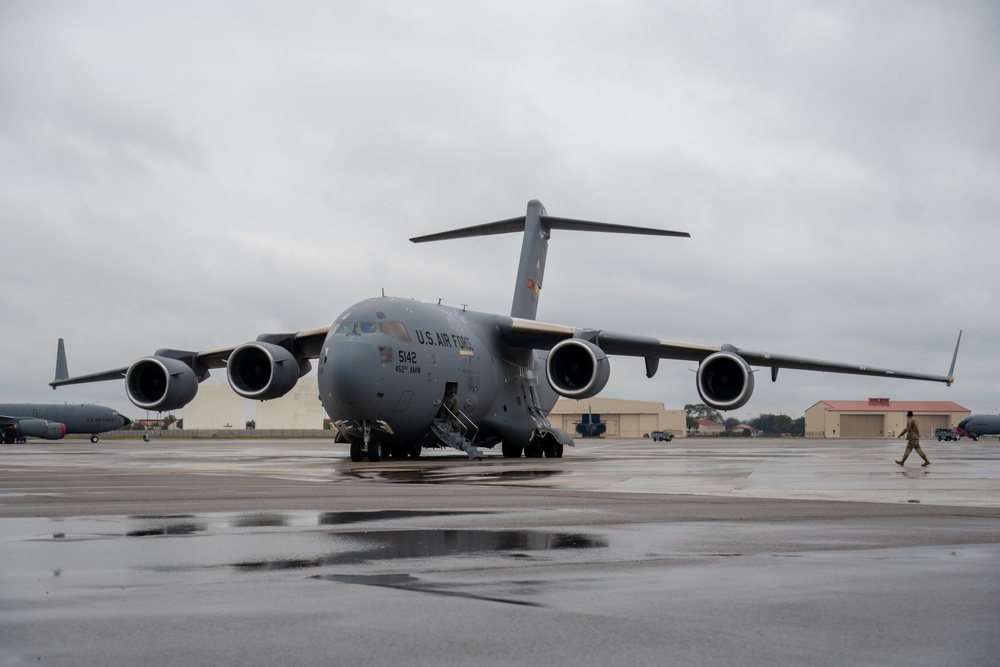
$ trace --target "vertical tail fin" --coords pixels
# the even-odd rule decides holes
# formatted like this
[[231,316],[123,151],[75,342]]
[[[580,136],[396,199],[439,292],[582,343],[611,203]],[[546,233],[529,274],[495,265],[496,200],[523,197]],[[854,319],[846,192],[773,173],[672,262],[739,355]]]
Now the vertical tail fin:
[[561,218],[549,216],[539,200],[530,200],[525,216],[409,239],[415,243],[517,232],[523,232],[523,240],[512,305],[511,316],[524,319],[535,319],[543,278],[549,238],[553,229],[564,229],[576,231],[617,233],[662,236],[689,237],[689,233],[648,228]]
[[535,320],[543,278],[549,239],[551,235],[551,228],[543,224],[542,220],[548,215],[541,201],[532,200],[528,203],[524,226],[522,245],[511,311],[511,317]]
[[64,342],[63,338],[59,338],[57,346],[57,357],[54,381],[64,380],[69,378],[68,368]]

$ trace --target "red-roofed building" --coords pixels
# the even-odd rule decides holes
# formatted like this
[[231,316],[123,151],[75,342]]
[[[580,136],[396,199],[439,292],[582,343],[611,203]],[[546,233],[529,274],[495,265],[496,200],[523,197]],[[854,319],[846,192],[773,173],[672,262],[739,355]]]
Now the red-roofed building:
[[950,401],[895,401],[888,398],[870,398],[866,401],[848,400],[826,400],[818,402],[805,411],[805,436],[810,437],[849,437],[853,438],[896,437],[905,428],[907,411],[912,411],[922,437],[933,437],[936,428],[954,428],[960,420],[972,413],[969,409]]
[[697,420],[697,427],[696,434],[704,436],[717,436],[725,431],[725,425],[713,420],[703,419],[701,420]]

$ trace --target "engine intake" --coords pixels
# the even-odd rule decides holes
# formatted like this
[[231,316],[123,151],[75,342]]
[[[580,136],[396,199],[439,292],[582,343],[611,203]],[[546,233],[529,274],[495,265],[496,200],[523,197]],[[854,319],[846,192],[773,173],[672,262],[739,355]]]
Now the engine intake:
[[752,395],[754,384],[753,373],[746,361],[737,354],[727,351],[719,351],[705,358],[700,365],[697,372],[697,390],[704,403],[718,410],[735,410],[746,404]]
[[138,360],[131,365],[126,374],[126,392],[131,402],[141,409],[161,411],[168,411],[182,408],[195,397],[198,387],[198,379],[194,370],[184,362],[177,359],[160,356],[150,356]]
[[281,346],[259,341],[244,344],[234,350],[229,357],[227,364],[227,374],[230,385],[236,393],[243,397],[258,400],[271,400],[285,395],[294,387],[300,375],[300,364],[290,352]]
[[569,398],[580,399],[593,397],[603,390],[610,376],[610,362],[602,349],[589,341],[578,339],[566,339],[555,345],[549,353],[546,364],[547,379],[552,388],[560,395]]

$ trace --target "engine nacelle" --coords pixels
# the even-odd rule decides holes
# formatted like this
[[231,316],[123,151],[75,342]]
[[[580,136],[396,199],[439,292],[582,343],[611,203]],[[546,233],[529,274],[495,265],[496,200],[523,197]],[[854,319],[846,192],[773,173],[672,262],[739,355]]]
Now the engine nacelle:
[[753,373],[744,359],[735,353],[727,351],[719,351],[705,358],[701,363],[697,372],[697,390],[704,403],[718,410],[735,410],[746,404],[752,394],[754,386]]
[[546,371],[548,382],[555,391],[562,396],[575,399],[589,398],[598,394],[606,385],[610,376],[610,362],[602,349],[589,341],[578,339],[566,339],[555,345],[549,353],[546,363]]
[[48,421],[43,419],[33,418],[19,419],[14,425],[14,432],[20,437],[34,437],[52,440],[62,439],[66,434],[66,426],[61,423]]
[[229,357],[227,364],[227,374],[229,382],[234,391],[241,396],[257,400],[269,400],[278,398],[289,392],[295,385],[300,375],[300,364],[290,352],[281,346],[259,341],[244,344],[234,350]]
[[160,411],[168,411],[182,408],[195,397],[198,387],[198,379],[196,373],[187,364],[180,360],[161,356],[150,356],[138,360],[131,365],[126,374],[126,393],[131,402],[141,409]]

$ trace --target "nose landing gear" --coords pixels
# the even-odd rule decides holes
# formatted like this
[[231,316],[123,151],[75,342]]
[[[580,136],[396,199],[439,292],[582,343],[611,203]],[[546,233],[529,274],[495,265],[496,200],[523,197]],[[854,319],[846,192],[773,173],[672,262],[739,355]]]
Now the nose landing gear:
[[373,431],[392,432],[386,422],[364,420],[360,425],[360,429],[354,428],[354,438],[350,439],[350,454],[352,462],[361,462],[366,455],[370,462],[379,462],[381,458],[381,444],[373,435]]

